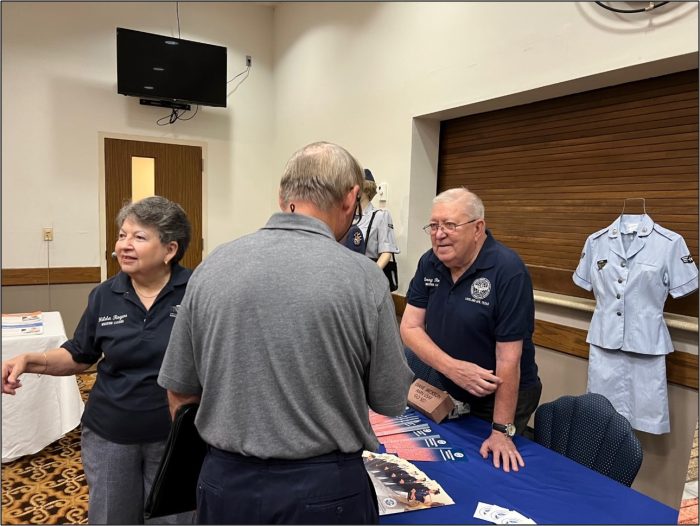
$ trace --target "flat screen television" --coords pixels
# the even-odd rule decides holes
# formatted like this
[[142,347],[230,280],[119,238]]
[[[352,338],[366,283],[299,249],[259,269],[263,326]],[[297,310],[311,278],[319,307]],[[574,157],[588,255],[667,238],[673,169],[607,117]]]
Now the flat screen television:
[[226,47],[187,40],[122,28],[117,28],[117,90],[119,94],[140,97],[147,100],[168,102],[178,104],[194,104],[206,106],[226,107],[227,62],[227,51]]

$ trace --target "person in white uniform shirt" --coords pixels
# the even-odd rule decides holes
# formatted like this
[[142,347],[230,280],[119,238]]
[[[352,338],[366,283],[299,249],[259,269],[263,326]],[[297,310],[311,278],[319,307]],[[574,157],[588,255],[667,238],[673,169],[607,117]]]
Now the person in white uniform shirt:
[[365,177],[361,197],[362,216],[357,226],[361,230],[365,245],[365,255],[377,262],[378,266],[383,269],[391,259],[392,254],[399,254],[400,251],[396,243],[391,213],[385,208],[376,209],[371,202],[377,193],[377,186],[372,173],[368,168],[364,170]]
[[617,411],[627,418],[634,429],[656,434],[668,433],[670,429],[665,362],[665,355],[673,351],[673,344],[663,317],[663,307],[669,293],[675,299],[691,293],[698,289],[698,270],[682,236],[655,223],[649,215],[622,215],[609,226],[590,235],[585,244],[578,267],[573,275],[575,284],[595,294],[596,305],[586,341],[590,344],[588,379],[588,391],[602,394],[609,399]]

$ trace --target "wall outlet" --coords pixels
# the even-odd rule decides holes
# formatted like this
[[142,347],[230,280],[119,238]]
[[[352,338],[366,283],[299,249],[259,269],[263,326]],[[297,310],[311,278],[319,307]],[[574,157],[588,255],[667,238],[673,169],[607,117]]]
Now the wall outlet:
[[45,228],[43,228],[43,240],[46,241],[53,241],[53,228],[49,227]]
[[379,198],[379,202],[384,202],[388,200],[388,183],[385,182],[381,183],[377,186],[377,195]]
[[248,67],[252,67],[252,56],[248,55],[246,57],[246,66]]

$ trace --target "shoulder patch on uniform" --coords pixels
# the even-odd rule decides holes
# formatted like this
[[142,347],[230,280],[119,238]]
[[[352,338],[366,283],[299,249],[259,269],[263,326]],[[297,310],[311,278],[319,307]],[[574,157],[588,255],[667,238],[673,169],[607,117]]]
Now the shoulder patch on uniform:
[[607,259],[601,259],[603,260],[598,260],[597,263],[598,270],[602,270],[605,266],[607,263]]
[[684,263],[693,263],[694,261],[691,255],[689,253],[688,255],[681,257],[681,261]]
[[653,229],[663,236],[672,241],[678,239],[681,235],[673,231],[663,227],[657,223],[654,222]]

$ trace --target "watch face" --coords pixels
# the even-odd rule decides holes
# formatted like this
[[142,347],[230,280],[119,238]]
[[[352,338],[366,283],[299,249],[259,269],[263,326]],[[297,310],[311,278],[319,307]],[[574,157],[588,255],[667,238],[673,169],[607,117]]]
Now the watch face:
[[509,437],[513,437],[515,433],[516,429],[512,423],[505,424],[492,423],[492,428],[498,431],[503,433]]

